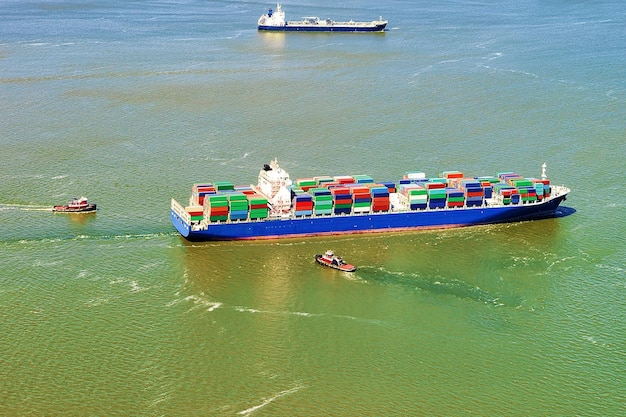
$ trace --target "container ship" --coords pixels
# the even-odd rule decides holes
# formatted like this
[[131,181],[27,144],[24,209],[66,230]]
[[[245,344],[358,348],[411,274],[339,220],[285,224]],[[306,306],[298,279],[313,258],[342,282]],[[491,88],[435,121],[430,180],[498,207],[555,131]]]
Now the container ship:
[[286,21],[284,12],[279,4],[277,4],[276,10],[269,9],[267,13],[262,15],[258,20],[258,31],[265,31],[296,32],[383,32],[388,22],[383,20],[381,16],[377,21],[364,22],[350,21],[339,22],[329,19],[321,19],[317,17],[304,17],[299,21]]
[[392,232],[469,226],[532,220],[555,216],[557,209],[570,191],[567,187],[552,185],[546,175],[546,165],[543,163],[541,178],[527,178],[512,172],[501,172],[491,176],[468,177],[459,171],[443,171],[436,177],[429,177],[421,171],[407,171],[396,181],[377,181],[367,175],[316,176],[291,180],[288,173],[274,160],[260,169],[257,185],[236,185],[229,181],[219,181],[193,184],[188,204],[184,205],[171,199],[171,221],[180,234],[189,241],[263,239],[384,232]]

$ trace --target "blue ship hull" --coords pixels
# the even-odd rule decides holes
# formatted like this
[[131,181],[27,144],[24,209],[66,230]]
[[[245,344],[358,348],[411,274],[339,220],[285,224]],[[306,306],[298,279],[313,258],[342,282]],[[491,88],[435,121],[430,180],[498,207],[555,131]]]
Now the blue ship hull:
[[263,239],[367,233],[407,231],[414,230],[460,227],[540,219],[554,216],[559,205],[566,198],[565,194],[540,203],[512,205],[492,207],[452,208],[429,210],[324,216],[278,219],[267,219],[251,221],[210,223],[206,229],[196,230],[172,209],[171,213],[172,223],[182,236],[191,241]]

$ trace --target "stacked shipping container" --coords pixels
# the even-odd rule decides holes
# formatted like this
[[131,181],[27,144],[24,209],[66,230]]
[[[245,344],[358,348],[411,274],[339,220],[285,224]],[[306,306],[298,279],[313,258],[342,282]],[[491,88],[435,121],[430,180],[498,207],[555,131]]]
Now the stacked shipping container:
[[[397,187],[395,182],[377,182],[368,175],[321,176],[297,179],[292,187],[293,211],[296,216],[363,213],[387,211],[391,209],[390,193],[398,192],[400,201],[411,210],[481,206],[495,194],[501,196],[504,204],[531,203],[550,196],[550,182],[546,179],[528,179],[512,172],[497,173],[495,177],[465,177],[461,171],[443,171],[438,178],[429,178],[422,172],[405,172]],[[260,219],[267,218],[269,213],[267,198],[254,192],[250,186],[234,186],[231,182],[221,182],[193,184],[190,206],[185,209],[193,221],[200,221],[204,218],[213,221]]]

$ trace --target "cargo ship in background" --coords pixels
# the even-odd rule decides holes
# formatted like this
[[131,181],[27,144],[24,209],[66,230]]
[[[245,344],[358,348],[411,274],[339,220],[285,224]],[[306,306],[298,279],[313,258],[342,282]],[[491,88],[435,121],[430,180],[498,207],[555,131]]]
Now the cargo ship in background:
[[274,160],[260,169],[257,185],[236,185],[228,181],[193,184],[188,204],[184,205],[171,199],[171,221],[181,235],[191,241],[262,239],[404,231],[470,226],[540,219],[553,216],[570,191],[568,187],[551,185],[543,164],[541,178],[526,178],[513,172],[502,172],[492,176],[467,177],[461,171],[444,171],[437,177],[429,177],[423,172],[405,172],[398,181],[377,181],[367,175],[316,176],[291,180],[288,173]]
[[381,16],[378,21],[363,22],[347,21],[341,22],[328,19],[321,19],[317,17],[304,17],[299,21],[286,21],[284,12],[278,3],[275,10],[269,9],[267,13],[262,15],[258,20],[258,30],[263,31],[300,32],[383,32],[388,22],[383,20]]

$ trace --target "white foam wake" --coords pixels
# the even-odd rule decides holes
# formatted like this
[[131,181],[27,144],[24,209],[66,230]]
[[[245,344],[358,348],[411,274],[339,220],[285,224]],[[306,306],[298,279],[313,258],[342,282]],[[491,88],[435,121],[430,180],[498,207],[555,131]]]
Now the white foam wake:
[[300,385],[285,391],[280,392],[273,396],[265,400],[260,404],[249,408],[238,413],[240,415],[248,415],[257,410],[269,404],[275,400],[279,398],[293,393],[304,387]]

